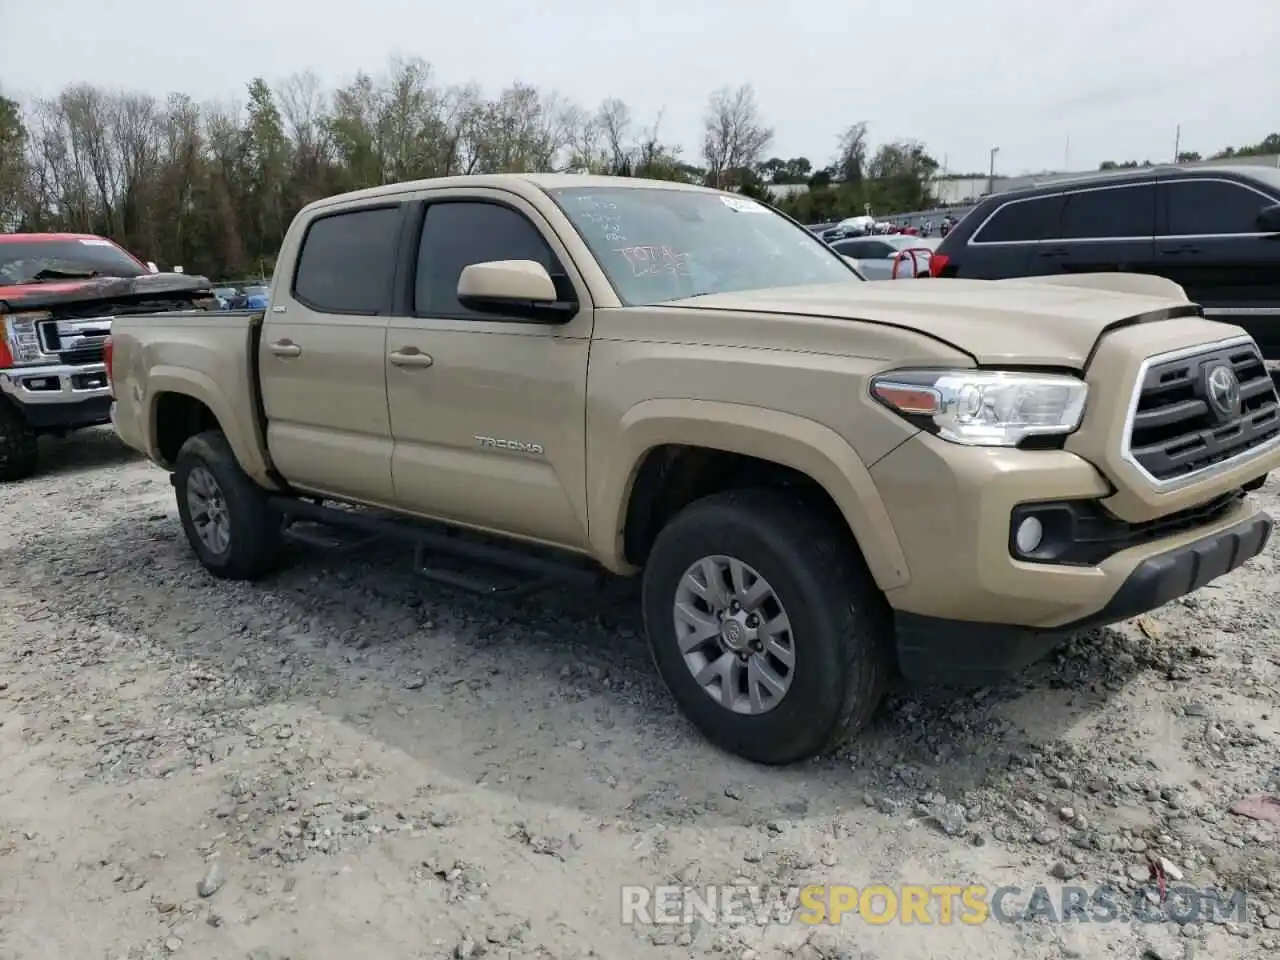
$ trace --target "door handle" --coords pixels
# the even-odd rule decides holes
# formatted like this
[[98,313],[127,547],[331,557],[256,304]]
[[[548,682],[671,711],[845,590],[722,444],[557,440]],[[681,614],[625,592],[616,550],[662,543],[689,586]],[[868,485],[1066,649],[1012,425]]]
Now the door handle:
[[1039,251],[1039,256],[1044,257],[1058,257],[1066,255],[1067,251],[1065,248],[1052,248]]
[[433,358],[428,354],[421,352],[418,348],[410,346],[389,354],[389,359],[395,366],[406,367],[423,368],[430,367],[433,363]]
[[1182,253],[1199,253],[1202,251],[1199,247],[1188,245],[1183,245],[1181,246],[1169,248],[1164,251],[1167,255]]
[[302,348],[288,339],[283,339],[270,344],[269,349],[272,354],[281,357],[296,357],[301,355]]

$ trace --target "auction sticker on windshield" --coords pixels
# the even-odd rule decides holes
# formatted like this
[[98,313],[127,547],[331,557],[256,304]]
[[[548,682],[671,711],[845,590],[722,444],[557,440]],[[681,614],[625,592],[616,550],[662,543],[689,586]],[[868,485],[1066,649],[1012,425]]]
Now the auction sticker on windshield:
[[105,246],[109,247],[114,245],[110,241],[98,238],[81,238],[78,242],[84,245],[97,246]]
[[750,200],[736,197],[721,196],[720,201],[730,208],[738,212],[749,213],[767,213],[766,208]]

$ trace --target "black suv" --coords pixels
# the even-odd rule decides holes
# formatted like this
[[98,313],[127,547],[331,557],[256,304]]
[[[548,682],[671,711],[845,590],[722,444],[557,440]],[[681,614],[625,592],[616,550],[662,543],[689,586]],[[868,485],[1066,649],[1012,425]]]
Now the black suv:
[[1257,166],[1228,166],[1211,168],[1152,167],[1055,182],[995,195],[983,200],[951,230],[930,261],[933,276],[988,279],[1103,271],[1120,271],[1161,275],[1181,285],[1190,299],[1202,305],[1206,316],[1242,326],[1257,340],[1267,359],[1280,359],[1280,169]]

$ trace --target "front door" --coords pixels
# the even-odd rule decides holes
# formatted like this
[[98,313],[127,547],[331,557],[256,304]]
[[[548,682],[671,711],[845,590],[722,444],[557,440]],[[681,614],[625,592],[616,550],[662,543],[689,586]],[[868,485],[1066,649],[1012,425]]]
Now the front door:
[[1046,236],[1032,253],[1032,274],[1047,275],[1104,272],[1152,273],[1155,269],[1154,238],[1156,218],[1156,190],[1152,182],[1090,188],[1066,192],[1057,231]]
[[1259,212],[1279,201],[1253,187],[1227,179],[1192,178],[1167,181],[1161,184],[1162,213],[1156,245],[1159,272],[1182,286],[1190,299],[1201,304],[1208,317],[1243,326],[1253,335],[1268,358],[1280,358],[1280,234],[1261,231],[1257,221]]
[[387,407],[385,345],[400,234],[406,205],[387,205],[346,210],[314,219],[306,230],[295,264],[278,263],[273,297],[263,327],[260,350],[260,372],[270,455],[282,475],[300,488],[376,504],[390,504],[394,499],[391,472],[392,441]]
[[[529,204],[507,192],[470,190],[462,194],[447,190],[430,192],[423,208],[411,315],[393,318],[388,329],[386,370],[393,448],[392,467],[397,503],[411,512],[481,528],[492,528],[569,548],[585,547],[587,540],[585,449],[586,380],[592,321],[591,302],[566,253],[541,215]],[[536,260],[549,269],[564,300],[576,300],[580,310],[565,324],[550,324],[477,313],[461,306],[455,293],[464,266],[494,260]]]

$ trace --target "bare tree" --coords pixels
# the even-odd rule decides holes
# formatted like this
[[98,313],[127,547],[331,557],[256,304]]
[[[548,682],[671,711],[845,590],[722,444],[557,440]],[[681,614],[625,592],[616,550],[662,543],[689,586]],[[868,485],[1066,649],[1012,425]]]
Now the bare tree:
[[27,199],[28,173],[25,154],[27,145],[27,134],[19,102],[0,96],[0,230],[13,229],[20,219]]
[[[21,105],[0,97],[0,228],[103,232],[124,243],[139,257],[224,279],[269,269],[288,224],[301,206],[323,196],[404,179],[506,171],[578,170],[703,183],[707,171],[684,161],[679,146],[661,139],[662,111],[642,120],[617,97],[585,108],[549,91],[518,82],[489,94],[474,84],[444,85],[424,59],[392,59],[375,73],[360,72],[336,89],[326,89],[313,73],[298,74],[271,85],[259,77],[246,85],[237,102],[198,104],[180,93],[161,100],[149,94],[73,85],[52,98]],[[920,195],[932,161],[918,144],[904,142],[869,151],[863,125],[857,124],[840,141],[845,176],[861,170],[861,188],[796,194],[819,219],[862,203],[870,190],[885,207],[904,209]],[[773,133],[762,121],[752,87],[718,89],[708,102],[703,151],[716,184],[752,190]],[[779,183],[802,183],[813,168],[806,157],[771,159],[763,168]]]
[[837,159],[835,165],[836,172],[842,181],[851,184],[860,184],[867,169],[868,147],[867,124],[863,122],[858,122],[851,125],[842,132],[839,138]]
[[721,88],[711,94],[704,120],[704,135],[703,154],[710,180],[716,186],[726,186],[728,173],[751,167],[760,161],[764,151],[773,140],[774,130],[764,125],[751,84],[744,84],[735,89]]
[[627,104],[617,98],[608,98],[601,103],[597,111],[597,120],[608,156],[608,172],[617,175],[622,175],[630,172],[634,153],[630,140],[633,122],[631,112]]

